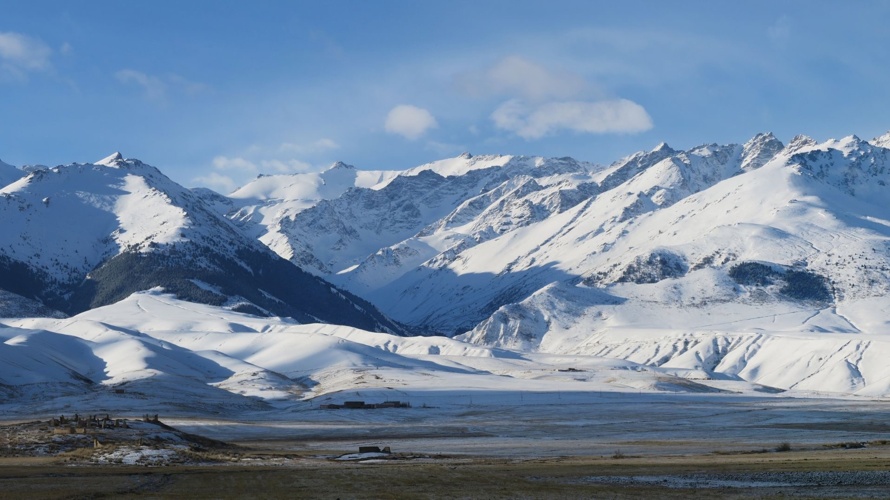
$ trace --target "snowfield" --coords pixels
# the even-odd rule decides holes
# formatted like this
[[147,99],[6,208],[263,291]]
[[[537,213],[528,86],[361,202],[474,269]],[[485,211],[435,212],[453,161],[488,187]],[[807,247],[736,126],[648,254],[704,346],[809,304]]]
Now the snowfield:
[[[162,280],[69,317],[48,308],[30,289],[0,291],[0,362],[0,410],[10,415],[46,414],[81,406],[200,417],[274,418],[349,400],[410,401],[414,408],[401,414],[390,408],[368,413],[330,413],[336,420],[410,418],[420,408],[441,408],[453,415],[479,407],[492,414],[518,407],[546,407],[628,396],[644,400],[783,402],[820,398],[878,405],[890,392],[890,228],[888,135],[867,142],[853,136],[821,143],[800,135],[785,145],[770,134],[759,134],[743,145],[705,145],[679,152],[664,144],[602,167],[565,158],[463,155],[400,172],[367,172],[340,163],[321,173],[261,177],[228,196],[179,187],[153,167],[114,155],[95,163],[24,171],[0,163],[0,214],[3,218],[0,264],[12,274],[26,268],[59,287],[55,300],[101,272],[100,263],[117,262],[106,296],[140,276],[121,278],[122,271],[167,247],[185,248]],[[272,316],[283,298],[305,308],[298,319]],[[281,266],[296,272],[291,263],[307,271],[300,283],[282,283]],[[250,278],[252,288],[236,289],[235,270]],[[280,266],[252,269],[249,254]],[[189,242],[221,254],[189,253]],[[203,303],[183,301],[182,289]],[[435,336],[401,336],[405,331]]]
[[[750,331],[688,331],[667,329],[617,328],[588,335],[570,352],[559,354],[483,346],[463,340],[440,337],[401,337],[334,325],[296,324],[292,320],[256,317],[210,306],[180,301],[158,289],[132,295],[124,301],[63,319],[39,318],[2,320],[0,388],[4,396],[3,411],[12,414],[54,413],[60,408],[94,405],[129,412],[149,411],[188,415],[237,414],[284,410],[354,398],[372,401],[407,400],[416,406],[489,405],[527,401],[547,404],[605,394],[684,394],[741,395],[760,397],[883,397],[889,393],[890,370],[884,361],[890,353],[890,338],[883,335]],[[806,311],[790,311],[774,321],[790,326],[808,316]]]

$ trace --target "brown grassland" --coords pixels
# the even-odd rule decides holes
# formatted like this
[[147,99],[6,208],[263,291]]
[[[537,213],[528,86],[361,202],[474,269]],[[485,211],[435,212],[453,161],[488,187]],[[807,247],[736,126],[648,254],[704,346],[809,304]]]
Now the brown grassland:
[[[791,474],[878,472],[890,471],[890,445],[875,444],[858,450],[835,447],[784,452],[710,453],[701,455],[630,457],[572,457],[516,460],[478,457],[437,457],[421,458],[395,455],[393,459],[365,462],[338,462],[313,456],[256,449],[238,451],[239,462],[220,462],[216,465],[175,465],[156,467],[78,465],[77,457],[89,451],[79,450],[52,458],[10,457],[0,459],[0,495],[4,498],[351,498],[372,499],[465,498],[803,498],[885,497],[890,491],[890,485],[826,483],[759,487],[673,487],[635,482],[614,482],[615,478],[650,476],[665,477],[691,475],[695,477],[785,472]],[[252,465],[243,465],[247,457]]]

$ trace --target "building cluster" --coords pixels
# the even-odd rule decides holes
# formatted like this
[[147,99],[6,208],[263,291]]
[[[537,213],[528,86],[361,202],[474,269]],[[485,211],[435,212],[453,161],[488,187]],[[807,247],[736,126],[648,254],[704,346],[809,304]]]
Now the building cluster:
[[393,408],[409,408],[410,406],[409,402],[397,401],[386,401],[382,403],[366,403],[363,401],[346,401],[342,404],[324,404],[319,407],[323,409],[370,409]]
[[61,415],[57,418],[53,418],[48,422],[54,434],[81,434],[85,433],[90,429],[103,429],[130,428],[126,419],[113,419],[107,414],[103,417],[96,415],[89,415],[83,416],[76,414],[71,418]]

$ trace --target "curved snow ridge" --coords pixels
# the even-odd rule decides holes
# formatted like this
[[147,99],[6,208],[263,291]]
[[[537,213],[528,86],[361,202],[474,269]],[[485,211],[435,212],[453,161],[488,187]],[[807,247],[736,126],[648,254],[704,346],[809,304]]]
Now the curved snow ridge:
[[662,368],[699,371],[714,379],[738,379],[775,388],[875,396],[890,396],[890,368],[885,361],[890,354],[890,337],[870,335],[866,337],[843,334],[802,334],[705,332],[689,333],[644,332],[631,330],[614,330],[593,335],[583,348],[574,353],[621,359]]
[[[316,387],[315,392],[353,387],[363,381],[370,370],[409,380],[419,371],[433,378],[462,375],[479,376],[484,371],[450,360],[454,358],[494,359],[516,355],[443,338],[406,338],[333,325],[298,325],[288,321],[255,317],[204,305],[184,302],[156,291],[138,293],[116,304],[98,308],[67,319],[36,318],[5,321],[0,330],[0,383],[22,393],[46,391],[50,386],[63,393],[99,391],[106,386],[162,394],[177,385],[189,393],[220,396],[219,390],[233,395],[292,400],[304,397],[308,386],[325,382],[327,389]],[[394,383],[377,377],[385,385]]]

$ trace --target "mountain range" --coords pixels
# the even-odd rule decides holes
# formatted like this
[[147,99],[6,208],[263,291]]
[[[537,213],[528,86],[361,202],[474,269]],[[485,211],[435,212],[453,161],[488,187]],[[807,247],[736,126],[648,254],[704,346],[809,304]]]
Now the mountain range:
[[765,132],[741,144],[707,144],[683,151],[662,144],[603,166],[565,158],[465,154],[402,171],[369,171],[338,163],[320,173],[262,176],[227,195],[180,186],[149,165],[115,154],[95,163],[21,169],[0,162],[0,316],[82,316],[147,290],[259,317],[281,317],[299,324],[327,323],[398,335],[436,335],[489,352],[612,358],[655,368],[686,370],[684,378],[742,380],[766,386],[883,394],[890,386],[881,362],[890,313],[885,297],[890,287],[890,133],[866,142],[854,136],[820,142],[800,135],[785,143]]
[[160,287],[182,298],[264,316],[287,316],[302,322],[326,322],[341,323],[378,331],[403,332],[402,327],[384,317],[365,301],[293,266],[256,240],[245,236],[235,225],[212,210],[198,194],[171,181],[158,170],[137,160],[126,160],[118,153],[92,164],[74,164],[30,171],[0,189],[0,217],[3,227],[0,240],[0,288],[19,297],[18,304],[32,301],[70,315],[119,301],[135,292]]

